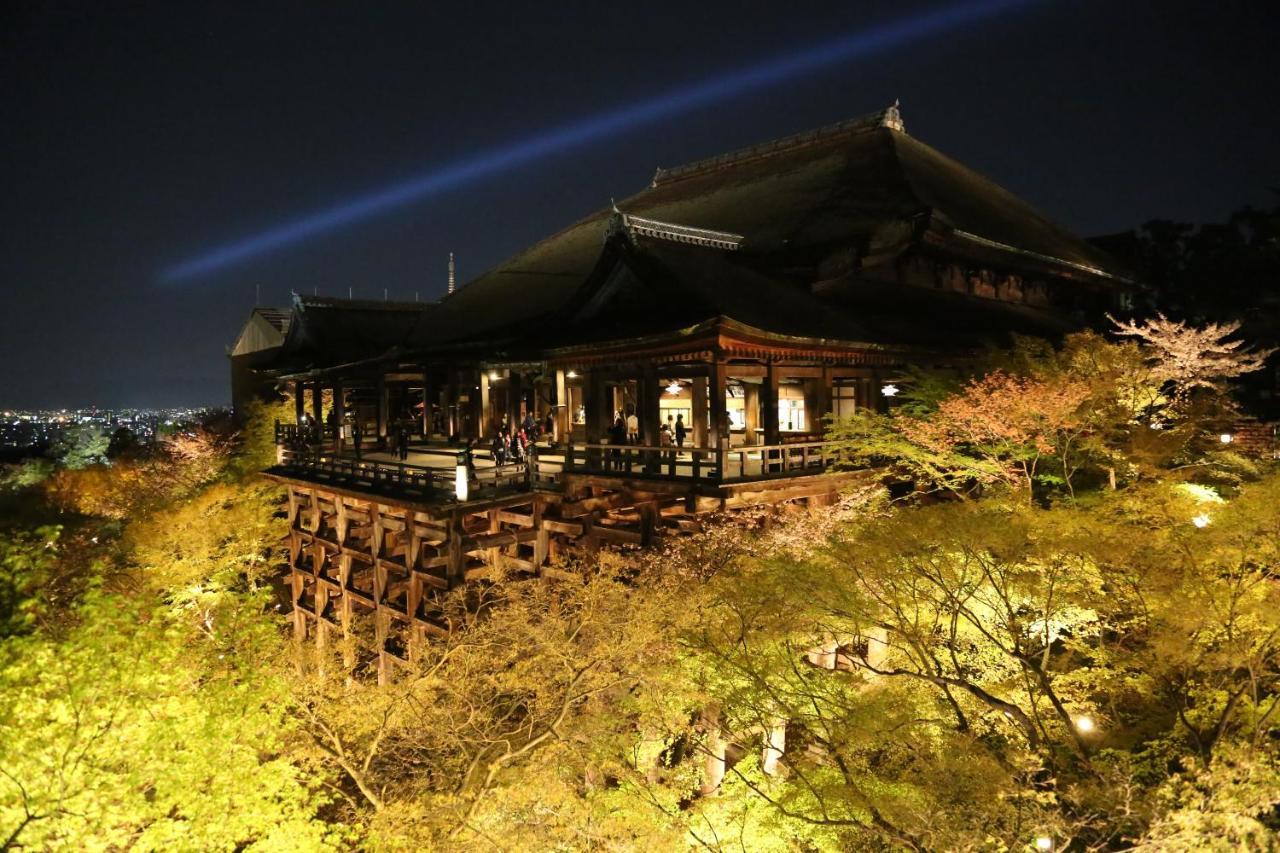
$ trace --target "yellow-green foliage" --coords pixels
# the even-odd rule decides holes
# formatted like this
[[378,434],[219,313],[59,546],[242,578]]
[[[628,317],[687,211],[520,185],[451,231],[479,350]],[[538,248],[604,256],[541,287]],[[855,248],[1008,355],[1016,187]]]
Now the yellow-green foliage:
[[0,650],[0,831],[22,849],[141,850],[319,850],[332,846],[331,832],[314,817],[322,800],[317,781],[306,777],[288,757],[292,739],[274,658],[277,641],[266,623],[235,633],[215,624],[198,631],[182,614],[95,592],[90,594],[79,611],[79,624],[63,638],[38,636],[9,639]]

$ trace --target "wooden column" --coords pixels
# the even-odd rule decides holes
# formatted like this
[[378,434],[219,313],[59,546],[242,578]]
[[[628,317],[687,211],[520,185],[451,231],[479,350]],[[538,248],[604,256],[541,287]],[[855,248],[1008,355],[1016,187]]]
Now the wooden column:
[[707,379],[703,377],[693,377],[691,385],[691,422],[692,442],[694,447],[706,447],[708,419],[707,408]]
[[729,438],[729,430],[726,403],[727,380],[726,365],[718,361],[712,364],[708,386],[709,420],[709,439],[712,446],[718,449],[721,445],[721,440]]
[[424,369],[423,374],[422,398],[423,411],[422,418],[422,430],[424,439],[429,439],[432,434],[433,412],[433,390],[430,372]]
[[446,566],[446,581],[449,589],[459,586],[464,582],[465,572],[465,554],[462,549],[462,544],[464,533],[461,514],[455,511],[450,514],[446,534],[447,538],[445,544],[447,561]]
[[768,363],[766,370],[766,374],[760,388],[764,445],[775,445],[780,443],[780,432],[778,404],[779,400],[779,376],[774,363]]
[[477,434],[476,438],[482,441],[488,438],[494,431],[494,425],[489,424],[491,407],[491,390],[489,373],[481,368],[478,379],[479,391],[479,417],[477,421]]
[[305,408],[304,391],[304,384],[300,381],[294,381],[293,386],[294,392],[295,424],[302,424],[303,418]]
[[612,397],[606,384],[604,373],[599,370],[590,370],[585,377],[585,398],[587,443],[602,443],[608,436],[609,429],[612,424]]
[[340,382],[336,382],[333,387],[333,404],[335,431],[334,444],[335,451],[340,453],[343,449],[344,443],[343,431],[345,424],[346,404],[344,385]]
[[376,427],[378,447],[385,450],[388,433],[389,407],[389,391],[384,374],[380,372],[376,381],[377,408],[376,415]]
[[456,380],[456,375],[450,371],[446,376],[446,381],[443,387],[441,401],[444,426],[448,438],[452,438],[458,435],[457,408],[458,384]]
[[312,415],[315,422],[318,427],[323,425],[322,390],[321,386],[319,382],[314,382],[311,384],[312,396]]
[[661,423],[660,404],[661,389],[656,367],[652,364],[644,365],[637,383],[637,414],[639,421],[641,442],[648,446],[658,446]]
[[521,411],[523,399],[524,386],[522,374],[515,370],[509,370],[507,382],[507,412],[509,424],[513,427],[518,427],[522,420]]
[[571,434],[571,423],[572,413],[569,406],[568,387],[564,370],[556,370],[555,375],[555,381],[554,385],[555,393],[555,432],[554,439],[557,443],[567,442]]
[[467,392],[469,396],[469,404],[470,422],[469,435],[479,442],[484,440],[487,434],[485,428],[487,413],[482,405],[481,392],[483,388],[483,378],[487,375],[478,367],[474,374],[476,380],[467,382]]
[[818,391],[818,418],[814,420],[811,430],[818,432],[825,433],[826,427],[826,417],[832,413],[833,407],[833,393],[831,367],[823,366]]
[[758,443],[757,436],[757,430],[760,425],[760,403],[761,399],[760,386],[749,382],[744,382],[744,444],[751,445]]

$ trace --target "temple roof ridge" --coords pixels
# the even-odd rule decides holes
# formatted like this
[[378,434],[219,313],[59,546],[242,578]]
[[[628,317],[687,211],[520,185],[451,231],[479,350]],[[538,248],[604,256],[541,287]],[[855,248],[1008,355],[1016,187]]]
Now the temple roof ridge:
[[292,294],[294,305],[304,310],[308,307],[327,308],[338,308],[356,310],[422,311],[434,303],[427,302],[414,302],[395,300],[362,299],[302,294],[296,292]]
[[899,100],[888,107],[875,112],[717,155],[674,167],[657,169],[651,183],[652,187],[691,176],[705,173],[743,162],[763,158],[784,151],[788,151],[843,135],[883,127],[905,134],[905,125],[902,119]]

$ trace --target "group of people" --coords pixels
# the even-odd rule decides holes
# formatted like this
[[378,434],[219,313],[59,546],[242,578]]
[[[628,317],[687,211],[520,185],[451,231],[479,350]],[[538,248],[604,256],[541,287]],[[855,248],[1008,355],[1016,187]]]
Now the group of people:
[[554,439],[555,425],[553,412],[548,411],[545,416],[535,417],[532,412],[526,413],[524,419],[518,423],[512,423],[505,415],[497,428],[491,444],[491,451],[496,464],[521,463],[526,460],[531,446],[545,437],[549,440]]
[[[616,410],[608,436],[609,444],[620,446],[609,453],[610,468],[621,471],[624,467],[622,446],[628,445],[637,446],[642,445],[639,429],[639,420],[634,410],[625,413]],[[687,434],[687,430],[682,413],[673,417],[669,414],[666,422],[660,426],[658,436],[659,446],[663,448],[682,448]]]
[[[613,423],[609,430],[609,443],[617,445],[640,445],[639,420],[633,409],[626,414],[620,411],[615,412]],[[674,416],[668,415],[667,422],[662,424],[659,429],[658,439],[660,447],[683,447],[687,434],[687,429],[682,413]]]

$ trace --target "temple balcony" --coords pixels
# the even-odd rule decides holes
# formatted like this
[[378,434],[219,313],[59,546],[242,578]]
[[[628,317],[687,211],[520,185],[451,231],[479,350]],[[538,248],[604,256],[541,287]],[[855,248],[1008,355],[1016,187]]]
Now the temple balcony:
[[411,442],[403,460],[394,451],[379,448],[376,441],[363,440],[358,451],[348,440],[341,452],[331,449],[332,431],[314,430],[300,434],[296,425],[277,424],[278,464],[266,473],[278,478],[424,504],[458,502],[460,493],[459,470],[466,471],[466,501],[498,498],[526,491],[573,492],[584,486],[601,488],[644,483],[653,489],[711,496],[728,487],[786,481],[789,485],[798,478],[820,477],[850,470],[833,441],[797,441],[774,445],[729,446],[726,440],[720,448],[598,444],[534,444],[525,460],[499,464],[487,450],[475,449],[468,468],[465,449],[419,435]]

